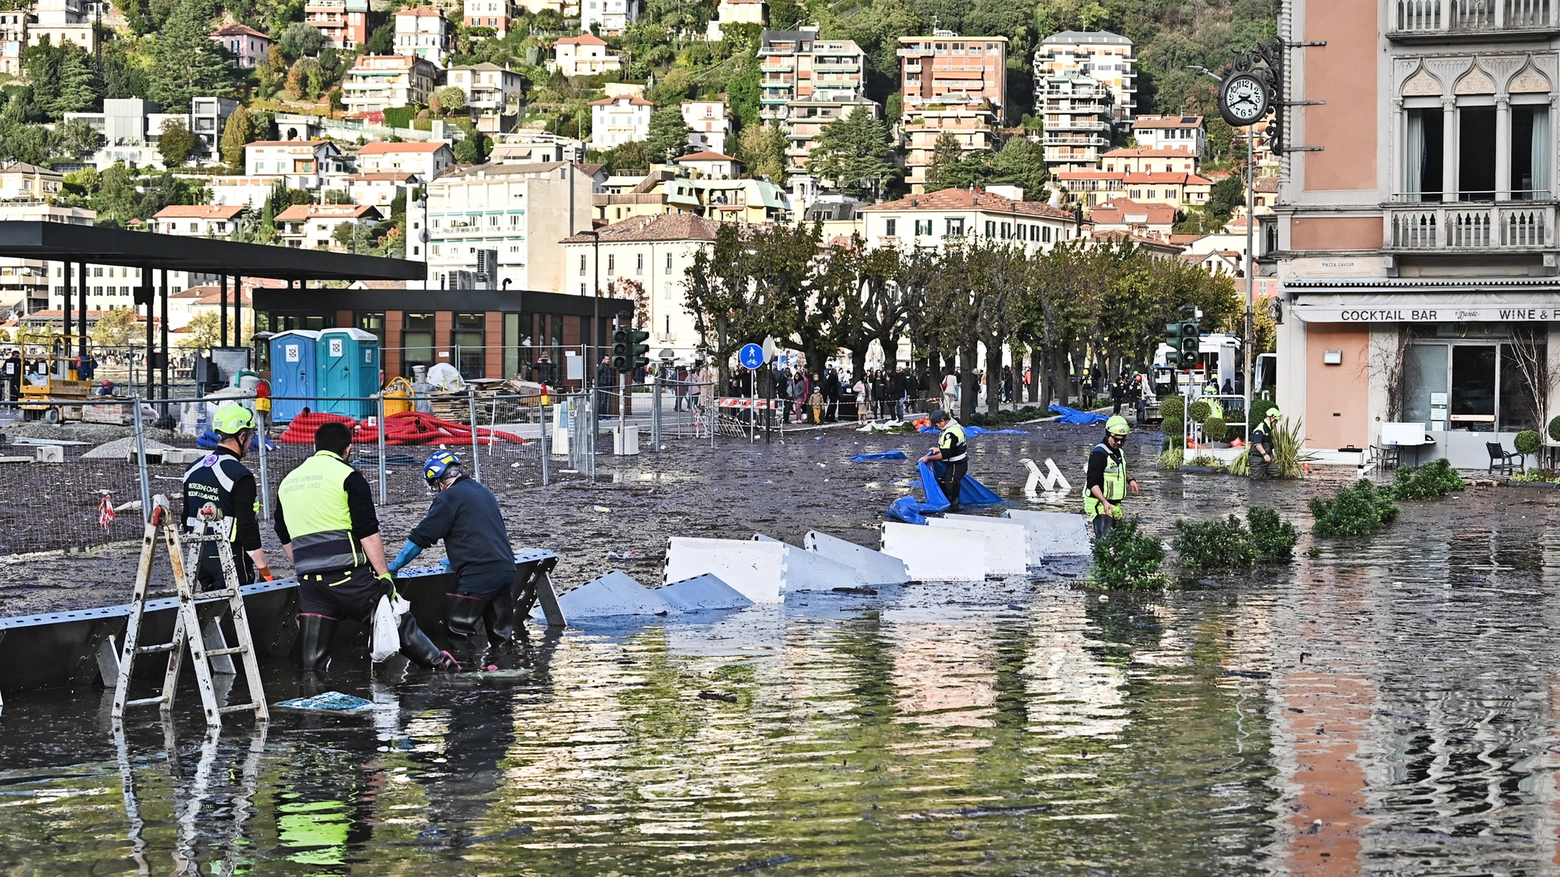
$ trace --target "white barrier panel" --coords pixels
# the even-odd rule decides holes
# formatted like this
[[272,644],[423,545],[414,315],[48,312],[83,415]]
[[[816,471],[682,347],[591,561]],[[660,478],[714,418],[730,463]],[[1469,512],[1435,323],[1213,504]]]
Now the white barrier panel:
[[1029,565],[1029,540],[1027,530],[1022,523],[997,517],[951,514],[940,517],[928,517],[928,525],[935,529],[961,529],[981,534],[986,541],[987,574],[1000,576],[1023,574]]
[[1090,555],[1091,549],[1088,521],[1082,514],[1076,514],[1009,509],[1005,513],[1005,517],[1020,522],[1028,529],[1031,545],[1041,558]]
[[816,553],[786,544],[783,592],[787,593],[801,591],[828,591],[838,587],[855,588],[864,587],[867,583],[862,575],[853,567]]
[[983,534],[962,529],[934,529],[928,526],[885,521],[883,527],[882,552],[904,561],[912,581],[982,581],[987,576],[986,540]]
[[714,575],[702,575],[673,583],[651,592],[661,597],[673,607],[683,612],[694,612],[710,610],[741,609],[750,606],[754,603]]
[[670,583],[707,574],[715,576],[755,603],[777,603],[782,601],[784,552],[786,547],[783,543],[691,537],[671,537],[666,555],[665,582]]
[[804,538],[804,549],[853,568],[868,586],[903,584],[910,580],[910,575],[903,560],[819,531],[809,531]]
[[755,533],[753,537],[753,541],[778,543],[782,541],[761,533]]
[[[558,601],[569,619],[636,615],[663,615],[677,612],[673,605],[620,570],[614,570],[559,597]],[[533,616],[540,612],[539,608],[533,611]]]

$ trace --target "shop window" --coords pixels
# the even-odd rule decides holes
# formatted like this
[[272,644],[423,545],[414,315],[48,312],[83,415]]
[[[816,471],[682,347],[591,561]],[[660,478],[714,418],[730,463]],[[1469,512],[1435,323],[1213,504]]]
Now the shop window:
[[452,327],[452,344],[455,348],[456,366],[464,378],[484,377],[485,359],[485,315],[481,313],[456,313]]
[[1449,346],[1437,344],[1433,345],[1411,345],[1406,349],[1404,363],[1404,379],[1403,418],[1405,422],[1425,422],[1430,430],[1444,430],[1446,426],[1446,404]]
[[1443,117],[1441,109],[1437,108],[1411,109],[1407,111],[1407,133],[1405,151],[1405,199],[1412,201],[1440,201],[1442,196],[1443,144]]
[[1495,166],[1496,162],[1496,111],[1494,107],[1463,107],[1458,110],[1458,185],[1459,199],[1465,201],[1494,201],[1496,188]]
[[1547,345],[1519,334],[1514,343],[1501,345],[1501,354],[1499,388],[1499,427],[1501,431],[1542,430],[1543,426],[1539,410],[1540,404],[1535,388],[1543,389],[1548,382]]
[[1449,417],[1451,429],[1481,432],[1494,430],[1496,418],[1496,387],[1498,367],[1497,345],[1459,345],[1452,348]]
[[404,367],[409,374],[414,366],[430,367],[436,361],[434,347],[435,318],[433,313],[406,313],[403,317],[401,343]]

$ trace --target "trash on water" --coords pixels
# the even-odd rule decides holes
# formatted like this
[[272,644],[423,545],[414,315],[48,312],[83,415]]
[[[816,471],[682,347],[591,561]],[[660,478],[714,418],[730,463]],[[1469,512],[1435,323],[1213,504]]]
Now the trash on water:
[[304,698],[298,698],[282,702],[276,706],[283,708],[318,711],[347,712],[371,711],[374,707],[374,702],[339,692],[331,691]]
[[599,506],[594,506],[594,511],[601,513],[609,513],[613,510],[609,507]]
[[606,559],[629,559],[638,558],[642,556],[639,551],[632,549],[626,549],[621,552],[610,550],[606,552]]

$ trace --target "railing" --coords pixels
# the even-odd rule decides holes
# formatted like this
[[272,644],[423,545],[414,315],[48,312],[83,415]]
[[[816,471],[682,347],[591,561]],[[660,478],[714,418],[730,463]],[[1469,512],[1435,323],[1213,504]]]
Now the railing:
[[1560,30],[1560,0],[1394,0],[1389,30],[1393,36],[1406,37],[1452,33],[1487,33],[1509,31]]
[[1386,212],[1386,242],[1388,250],[1487,250],[1501,248],[1525,250],[1554,248],[1555,205],[1509,202],[1495,204],[1464,205],[1391,205]]

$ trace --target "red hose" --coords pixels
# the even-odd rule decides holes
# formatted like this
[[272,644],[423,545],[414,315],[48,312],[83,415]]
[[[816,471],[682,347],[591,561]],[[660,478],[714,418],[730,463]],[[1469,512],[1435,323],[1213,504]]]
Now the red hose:
[[[440,419],[424,412],[410,411],[390,415],[385,418],[385,445],[414,445],[440,443],[471,444],[473,429],[466,425]],[[476,430],[477,444],[494,444],[502,440],[522,445],[526,441],[515,434],[479,427]],[[365,422],[357,425],[354,440],[357,444],[377,443],[380,432],[373,426]]]
[[357,421],[343,415],[325,412],[308,412],[296,416],[289,424],[287,428],[277,439],[282,442],[297,444],[310,444],[314,442],[315,431],[324,423],[333,422],[345,423],[350,430],[357,426]]

